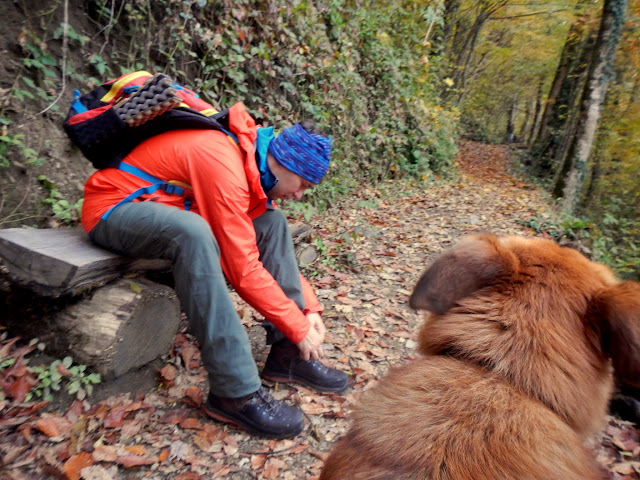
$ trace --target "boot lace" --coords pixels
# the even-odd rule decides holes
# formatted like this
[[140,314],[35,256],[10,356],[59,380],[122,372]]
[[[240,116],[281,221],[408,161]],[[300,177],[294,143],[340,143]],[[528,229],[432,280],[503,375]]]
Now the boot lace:
[[308,362],[316,366],[322,373],[326,373],[329,369],[329,367],[319,360],[311,360]]
[[265,406],[267,412],[271,415],[277,415],[282,405],[282,403],[271,396],[268,391],[261,387],[256,393],[259,398]]

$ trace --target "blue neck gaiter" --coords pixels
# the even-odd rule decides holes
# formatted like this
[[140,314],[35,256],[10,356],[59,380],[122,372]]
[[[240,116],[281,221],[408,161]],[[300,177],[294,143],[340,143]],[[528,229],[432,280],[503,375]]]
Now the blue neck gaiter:
[[260,174],[260,179],[263,189],[267,194],[275,186],[278,181],[269,168],[267,158],[267,154],[269,145],[274,138],[273,127],[257,128],[256,158],[257,164]]

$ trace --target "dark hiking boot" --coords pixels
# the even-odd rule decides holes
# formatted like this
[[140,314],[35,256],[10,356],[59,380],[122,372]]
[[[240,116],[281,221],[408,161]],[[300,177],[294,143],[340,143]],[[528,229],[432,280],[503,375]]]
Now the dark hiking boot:
[[304,427],[303,413],[298,408],[288,405],[273,398],[262,386],[258,391],[240,398],[230,398],[218,397],[210,392],[204,408],[205,412],[213,418],[231,424],[237,428],[243,429],[253,434],[269,438],[281,439],[293,437],[300,433]]
[[299,351],[296,345],[285,339],[273,344],[262,372],[262,377],[268,380],[286,383],[299,383],[313,388],[322,392],[333,392],[338,393],[344,391],[348,386],[348,375],[344,372],[328,367],[318,360],[304,361],[299,355]]

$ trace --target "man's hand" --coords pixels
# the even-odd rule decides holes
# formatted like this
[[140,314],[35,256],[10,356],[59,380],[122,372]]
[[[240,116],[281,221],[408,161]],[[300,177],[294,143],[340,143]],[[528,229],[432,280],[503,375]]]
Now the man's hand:
[[300,352],[300,356],[304,361],[321,359],[324,355],[322,345],[324,341],[326,329],[320,315],[316,313],[311,313],[306,316],[310,323],[310,328],[305,338],[300,342],[297,345]]
[[310,322],[312,327],[322,336],[322,341],[324,342],[325,335],[326,331],[323,321],[321,317],[318,313],[308,313],[307,318]]

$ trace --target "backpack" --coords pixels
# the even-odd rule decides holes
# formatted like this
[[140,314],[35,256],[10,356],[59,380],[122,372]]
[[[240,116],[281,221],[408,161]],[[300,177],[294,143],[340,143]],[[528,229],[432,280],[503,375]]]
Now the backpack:
[[144,140],[165,132],[178,129],[211,129],[220,130],[232,136],[228,131],[227,110],[219,112],[211,105],[203,100],[194,92],[174,82],[165,74],[152,75],[144,71],[137,71],[104,83],[87,94],[81,95],[77,89],[74,93],[74,100],[64,123],[64,129],[73,143],[78,146],[86,158],[98,169],[113,167],[118,168],[122,159]]
[[64,122],[64,131],[96,169],[117,168],[139,177],[150,183],[148,187],[139,188],[106,212],[101,219],[106,220],[113,209],[122,204],[160,189],[168,193],[184,196],[185,210],[189,210],[191,203],[190,187],[158,178],[122,161],[137,145],[154,136],[168,131],[182,129],[212,129],[222,131],[239,143],[237,139],[228,129],[228,110],[218,112],[213,106],[199,98],[195,92],[173,82],[168,76],[163,74],[153,75],[145,71],[137,71],[107,82],[84,95],[75,90],[73,103]]

